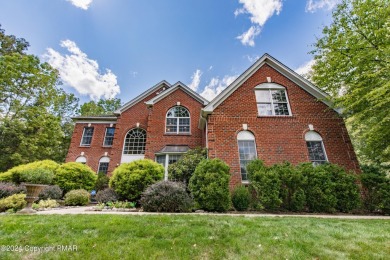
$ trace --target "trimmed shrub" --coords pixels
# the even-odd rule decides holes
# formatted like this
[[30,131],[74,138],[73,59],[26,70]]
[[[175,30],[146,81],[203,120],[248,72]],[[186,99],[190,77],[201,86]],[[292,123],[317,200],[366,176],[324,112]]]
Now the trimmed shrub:
[[105,189],[97,192],[97,193],[95,197],[96,201],[100,203],[114,202],[118,200],[118,197],[116,193],[113,189],[109,188],[107,188]]
[[244,186],[238,186],[233,190],[232,194],[231,199],[232,197],[232,203],[234,207],[237,211],[244,211],[248,209],[251,199],[251,197],[248,188],[247,188]]
[[79,189],[92,190],[94,187],[96,182],[97,176],[93,170],[88,166],[84,164],[75,162],[69,162],[64,164],[63,164],[56,170],[55,175],[54,183],[60,187],[64,191],[62,192],[66,193],[71,190]]
[[178,182],[164,181],[160,181],[148,187],[142,194],[140,202],[142,206],[144,211],[151,212],[190,212],[193,205],[193,201],[189,194],[186,192],[186,188],[185,184]]
[[77,190],[72,190],[67,193],[66,192],[65,198],[65,202],[64,200],[65,205],[70,206],[82,206],[87,205],[90,201],[90,196],[89,192],[83,189],[79,189]]
[[27,203],[25,200],[26,195],[24,194],[15,194],[8,197],[1,199],[0,200],[0,212],[3,212],[8,210],[11,209],[15,212],[25,207]]
[[0,175],[0,181],[13,181],[13,178],[17,178],[18,177],[13,177],[14,174],[18,174],[25,170],[27,170],[39,168],[49,170],[53,172],[59,167],[59,164],[51,160],[41,160],[43,161],[38,161],[26,164],[16,166],[1,174]]
[[176,162],[168,166],[168,175],[170,180],[182,182],[188,185],[189,181],[197,166],[202,160],[206,159],[207,155],[207,150],[204,148],[196,148],[190,150],[185,154]]
[[319,166],[314,167],[311,163],[300,164],[297,168],[297,170],[302,172],[303,176],[307,179],[304,189],[306,197],[306,200],[309,211],[314,212],[326,212],[331,213],[336,211],[337,205],[337,198],[335,192],[335,184],[332,180],[332,175],[326,172]]
[[13,194],[26,193],[26,188],[22,185],[16,185],[12,183],[6,182],[0,182],[0,199],[3,198],[13,195]]
[[13,181],[18,184],[22,183],[39,184],[48,184],[46,185],[52,184],[54,176],[53,170],[49,170],[44,168],[32,168],[30,169],[26,169],[19,172],[15,172],[12,177]]
[[37,208],[54,208],[59,206],[59,205],[56,200],[50,199],[46,199],[48,200],[40,200],[38,204],[37,203]]
[[162,180],[164,173],[164,167],[161,165],[151,160],[145,159],[138,160],[128,163],[124,163],[115,169],[112,176],[110,180],[110,187],[113,188],[118,195],[121,200],[135,201],[139,200],[142,193],[148,186],[158,181]]
[[51,185],[44,188],[38,195],[40,200],[44,200],[53,199],[53,200],[60,199],[62,198],[63,192],[59,186],[55,185]]
[[99,172],[97,178],[95,185],[95,190],[97,191],[101,191],[109,187],[109,178],[105,173],[101,172]]
[[230,195],[229,191],[230,169],[228,165],[219,159],[213,159],[211,160],[207,159],[200,162],[189,182],[189,187],[194,197],[195,202],[203,209],[209,211],[226,212],[230,207]]
[[261,207],[266,209],[273,210],[278,209],[282,203],[282,201],[279,197],[281,183],[278,175],[276,170],[263,168],[249,175],[250,180],[250,184],[256,194],[256,197]]

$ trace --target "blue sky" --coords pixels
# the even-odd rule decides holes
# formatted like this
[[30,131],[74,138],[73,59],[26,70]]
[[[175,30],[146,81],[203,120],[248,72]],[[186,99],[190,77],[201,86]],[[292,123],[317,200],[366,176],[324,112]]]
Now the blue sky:
[[308,52],[312,50],[316,39],[321,36],[322,28],[331,22],[331,12],[338,0],[163,0],[25,0],[0,0],[0,22],[7,33],[24,38],[30,42],[29,52],[38,56],[58,69],[66,91],[74,93],[81,99],[81,103],[92,99],[118,97],[126,102],[162,80],[166,80],[172,84],[181,81],[210,100],[266,52],[273,56],[289,67],[302,73],[310,67],[312,57]]

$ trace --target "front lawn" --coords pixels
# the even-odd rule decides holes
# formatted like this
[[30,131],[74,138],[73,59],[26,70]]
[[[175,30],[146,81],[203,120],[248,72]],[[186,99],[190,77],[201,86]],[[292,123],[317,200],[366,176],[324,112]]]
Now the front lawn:
[[[390,256],[390,220],[349,220],[288,217],[258,217],[254,218],[244,217],[184,215],[133,216],[127,215],[66,215],[30,216],[9,215],[0,217],[0,259],[162,259],[327,259],[384,259]],[[43,247],[40,252],[31,252],[35,247]],[[18,250],[22,252],[11,252],[6,250]]]

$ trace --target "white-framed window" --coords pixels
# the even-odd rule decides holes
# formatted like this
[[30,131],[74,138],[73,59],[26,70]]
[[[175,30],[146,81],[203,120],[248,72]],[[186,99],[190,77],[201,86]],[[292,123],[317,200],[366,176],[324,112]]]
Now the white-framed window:
[[164,174],[164,180],[168,180],[169,179],[168,172],[168,165],[172,164],[178,161],[182,156],[182,154],[159,154],[161,155],[156,155],[156,162],[164,166],[165,173]]
[[106,174],[108,173],[108,169],[110,160],[109,157],[103,156],[105,157],[103,157],[99,160],[98,173],[102,172],[102,173]]
[[135,128],[130,130],[127,134],[125,138],[125,142],[123,152],[125,154],[134,154],[132,155],[139,154],[145,154],[146,138],[146,132],[144,129],[140,128]]
[[314,165],[325,164],[323,163],[329,162],[328,161],[325,149],[322,138],[317,132],[313,131],[308,131],[305,135],[305,139],[307,146],[309,155],[309,159],[313,164]]
[[257,155],[255,139],[254,135],[249,131],[240,131],[237,136],[239,155],[240,165],[240,169],[242,180],[243,182],[247,182],[248,178],[246,166],[247,166],[249,162],[257,158]]
[[114,137],[115,129],[115,127],[107,127],[106,130],[104,139],[103,146],[112,146]]
[[190,114],[188,110],[184,107],[180,106],[175,106],[168,110],[167,114],[166,115],[166,133],[172,134],[189,133],[190,133]]
[[258,116],[287,116],[291,115],[291,111],[285,87],[279,85],[274,83],[263,83],[255,88],[255,93],[258,111]]
[[83,163],[81,164],[86,164],[87,161],[85,156],[80,156],[76,158],[76,162]]
[[93,127],[84,127],[83,133],[81,141],[80,146],[90,146],[91,144],[92,139],[93,135],[94,129]]

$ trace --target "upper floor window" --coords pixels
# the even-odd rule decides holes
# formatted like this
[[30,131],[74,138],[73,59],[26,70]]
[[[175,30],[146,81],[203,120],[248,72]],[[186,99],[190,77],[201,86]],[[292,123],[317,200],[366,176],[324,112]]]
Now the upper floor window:
[[146,131],[143,129],[139,128],[135,128],[130,130],[127,134],[125,138],[125,141],[123,153],[126,154],[145,154],[146,138]]
[[242,179],[242,181],[248,181],[248,179],[246,167],[250,161],[251,161],[257,158],[255,139],[254,135],[251,132],[247,131],[240,131],[237,136],[239,153],[240,166],[240,170]]
[[168,110],[166,117],[166,133],[177,133],[175,134],[184,133],[190,133],[190,115],[189,111],[185,108],[181,106],[176,106]]
[[83,146],[90,146],[91,144],[93,134],[94,130],[94,128],[92,127],[84,127],[81,143],[80,145]]
[[322,164],[326,163],[328,161],[327,158],[324,145],[322,139],[322,138],[317,132],[313,131],[309,131],[305,134],[305,138],[308,150],[309,156],[310,161],[315,165]]
[[258,116],[274,116],[291,115],[289,104],[286,91],[284,87],[274,83],[265,83],[256,87],[255,90],[256,99],[258,111]]
[[115,131],[115,128],[113,127],[107,127],[106,129],[104,141],[103,145],[106,146],[112,146],[113,142],[114,135]]
[[98,173],[102,172],[102,173],[106,174],[108,173],[108,169],[110,160],[109,157],[105,157],[107,156],[103,157],[99,160]]

